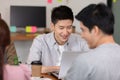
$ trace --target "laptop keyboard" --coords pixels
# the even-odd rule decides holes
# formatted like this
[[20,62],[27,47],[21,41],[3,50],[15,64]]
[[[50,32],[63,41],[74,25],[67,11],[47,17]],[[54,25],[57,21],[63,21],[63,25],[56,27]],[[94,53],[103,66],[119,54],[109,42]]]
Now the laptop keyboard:
[[59,72],[52,72],[51,74],[56,77],[58,78],[59,76]]

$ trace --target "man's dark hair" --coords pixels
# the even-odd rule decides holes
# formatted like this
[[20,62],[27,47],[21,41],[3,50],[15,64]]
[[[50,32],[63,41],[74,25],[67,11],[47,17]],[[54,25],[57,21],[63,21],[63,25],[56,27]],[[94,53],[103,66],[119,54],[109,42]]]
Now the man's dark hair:
[[86,7],[75,16],[77,20],[81,21],[90,31],[92,30],[94,26],[98,26],[100,30],[101,29],[103,32],[104,33],[110,35],[112,35],[114,31],[114,16],[110,8],[105,5],[106,4],[100,3],[99,4],[95,5],[97,4],[91,4]]
[[69,19],[73,21],[74,21],[73,13],[71,9],[72,8],[70,8],[66,6],[63,5],[53,8],[51,16],[51,19],[52,23],[56,24],[58,20],[62,20]]

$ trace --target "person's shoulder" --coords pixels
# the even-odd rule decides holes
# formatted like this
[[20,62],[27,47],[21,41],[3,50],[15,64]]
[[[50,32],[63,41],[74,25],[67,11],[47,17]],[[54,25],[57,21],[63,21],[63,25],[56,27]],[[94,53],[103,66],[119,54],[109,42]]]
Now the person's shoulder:
[[[78,57],[81,58],[87,59],[93,56],[95,52],[93,49],[90,49],[90,50],[82,52]],[[91,53],[92,53],[92,54],[91,55]]]
[[38,34],[33,40],[34,42],[38,42],[41,41],[39,42],[43,41],[43,39],[49,34]]
[[19,71],[23,70],[24,71],[30,71],[27,65],[23,64],[17,65],[11,65],[7,64],[4,66],[6,70],[10,70],[13,71],[11,70],[15,71],[13,70]]
[[[5,76],[3,77],[6,77],[10,79],[15,79],[13,78],[22,79],[28,80],[24,78],[30,78],[31,72],[27,65],[23,64],[19,65],[8,65],[8,64],[4,66],[4,72]],[[6,74],[7,74],[7,75],[6,76]]]
[[19,66],[6,64],[4,67],[5,70],[14,70],[12,69],[16,70],[20,68]]
[[41,39],[50,37],[52,34],[53,33],[48,33],[46,34],[39,34],[39,35],[34,38],[36,39]]
[[74,40],[75,41],[82,42],[86,42],[85,39],[82,38],[79,34],[73,33],[71,34],[69,39],[73,41]]
[[81,36],[76,33],[72,33],[71,36],[79,37]]
[[83,39],[80,35],[76,33],[72,33],[70,37],[72,38],[79,39]]

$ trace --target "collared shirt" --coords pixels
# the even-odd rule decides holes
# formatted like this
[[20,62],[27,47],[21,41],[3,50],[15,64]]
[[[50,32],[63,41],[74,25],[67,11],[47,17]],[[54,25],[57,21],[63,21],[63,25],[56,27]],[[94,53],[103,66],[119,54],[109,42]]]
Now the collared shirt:
[[60,66],[62,57],[62,53],[65,51],[64,46],[65,45],[59,45],[59,54],[60,52],[59,60],[56,64],[56,66]]
[[[37,61],[35,60],[40,61],[41,61],[43,65],[48,66],[54,66],[58,63],[60,55],[59,50],[59,46],[56,41],[54,37],[54,32],[51,32],[51,33],[40,35],[35,38],[32,45],[30,49],[30,51],[27,62],[29,64],[31,64],[32,61]],[[80,37],[80,35],[75,34],[71,34],[68,41],[64,44],[65,51],[85,51],[89,50],[88,46],[85,40]]]

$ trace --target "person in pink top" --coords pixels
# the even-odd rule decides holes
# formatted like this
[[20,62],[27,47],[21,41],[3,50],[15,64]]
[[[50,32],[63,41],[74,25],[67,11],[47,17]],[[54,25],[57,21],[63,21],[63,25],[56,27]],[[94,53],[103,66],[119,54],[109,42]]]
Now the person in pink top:
[[9,28],[5,21],[1,19],[0,20],[0,80],[30,80],[31,74],[31,73],[27,65],[23,64],[17,65],[12,65],[6,64],[4,63],[5,49],[10,43],[10,33]]

